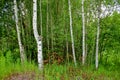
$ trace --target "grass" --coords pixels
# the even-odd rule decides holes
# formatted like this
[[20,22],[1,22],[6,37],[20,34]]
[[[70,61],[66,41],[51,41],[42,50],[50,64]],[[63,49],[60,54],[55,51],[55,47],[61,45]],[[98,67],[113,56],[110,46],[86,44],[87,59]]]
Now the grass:
[[23,64],[21,64],[20,59],[17,59],[16,63],[15,61],[14,63],[11,57],[11,55],[7,54],[9,55],[5,56],[1,55],[0,58],[0,79],[2,79],[12,74],[17,73],[24,73],[30,71],[34,71],[38,68],[37,67],[34,63],[28,62],[27,61]]
[[119,80],[120,78],[120,71],[116,70],[117,71],[108,70],[103,67],[101,67],[97,70],[94,70],[93,67],[87,67],[89,66],[80,67],[82,66],[75,67],[72,65],[66,66],[68,65],[60,65],[54,64],[52,65],[46,65],[44,71],[45,71],[44,75],[45,73],[45,80]]
[[37,77],[42,75],[43,77],[44,75],[44,80],[119,80],[120,78],[120,71],[118,70],[111,70],[107,69],[102,66],[100,66],[98,70],[95,70],[93,66],[92,67],[90,66],[81,66],[79,65],[76,67],[75,68],[73,64],[72,66],[72,63],[68,65],[66,64],[61,65],[55,64],[48,64],[44,66],[44,74],[41,74],[41,71],[40,73],[37,67],[37,65],[32,62],[25,62],[24,65],[21,65],[19,58],[16,62],[13,63],[10,55],[7,55],[7,57],[1,56],[0,57],[0,79],[4,80],[5,78],[17,73],[22,74],[29,72],[33,72],[37,75],[36,79],[37,80],[39,80],[39,78],[37,78]]

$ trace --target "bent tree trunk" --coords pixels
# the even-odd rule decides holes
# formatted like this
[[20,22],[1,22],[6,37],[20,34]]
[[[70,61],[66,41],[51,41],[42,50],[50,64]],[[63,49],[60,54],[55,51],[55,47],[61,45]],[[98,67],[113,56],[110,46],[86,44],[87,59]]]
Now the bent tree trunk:
[[37,0],[33,0],[33,29],[35,40],[36,38],[38,52],[38,63],[39,69],[42,69],[43,67],[43,62],[42,49],[42,38],[43,37],[39,36],[37,29]]
[[75,54],[74,41],[73,36],[72,23],[72,18],[71,11],[71,7],[70,0],[68,0],[69,10],[70,23],[70,30],[71,36],[72,46],[72,50],[74,62],[74,63],[76,67],[76,59]]
[[15,17],[16,27],[17,33],[18,41],[20,52],[21,62],[23,63],[25,61],[25,57],[24,50],[21,40],[20,33],[20,29],[18,21],[18,12],[16,11],[18,11],[17,7],[17,3],[16,0],[14,0],[14,11]]

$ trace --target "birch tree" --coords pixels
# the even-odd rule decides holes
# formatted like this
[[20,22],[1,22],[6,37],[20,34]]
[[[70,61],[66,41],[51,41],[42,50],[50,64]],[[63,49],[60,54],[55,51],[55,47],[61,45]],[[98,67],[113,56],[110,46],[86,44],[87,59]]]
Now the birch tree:
[[99,41],[100,29],[100,12],[101,6],[99,5],[102,5],[98,3],[98,7],[97,11],[98,9],[97,14],[97,18],[98,16],[97,21],[97,30],[96,43],[96,55],[95,59],[96,69],[98,69],[98,59],[99,47]]
[[82,0],[82,63],[84,66],[85,62],[85,23],[84,10],[84,0]]
[[68,0],[69,9],[69,13],[70,23],[70,31],[71,35],[72,47],[72,52],[74,61],[75,67],[76,65],[76,60],[75,53],[74,42],[73,35],[72,22],[72,18],[71,9],[71,5],[70,0]]
[[37,28],[37,0],[33,0],[33,31],[35,39],[37,43],[38,57],[38,65],[39,69],[42,69],[43,67],[43,62],[42,49],[42,38],[43,37],[39,36]]
[[[41,38],[43,37],[42,24],[42,1],[40,0],[40,22],[41,34]],[[41,47],[43,44],[42,39],[41,40]]]
[[15,19],[16,25],[17,35],[18,41],[20,52],[21,62],[24,62],[25,61],[25,57],[24,50],[21,40],[20,33],[20,29],[18,19],[18,12],[16,11],[18,11],[17,7],[17,3],[16,0],[14,0],[14,9]]

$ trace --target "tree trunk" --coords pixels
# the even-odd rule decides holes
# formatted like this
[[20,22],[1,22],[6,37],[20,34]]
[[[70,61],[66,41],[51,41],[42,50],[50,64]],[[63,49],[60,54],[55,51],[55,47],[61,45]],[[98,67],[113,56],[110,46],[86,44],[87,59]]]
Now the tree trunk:
[[18,21],[18,12],[16,11],[18,11],[17,7],[17,3],[16,0],[14,0],[14,9],[15,17],[16,27],[17,33],[18,41],[20,52],[21,62],[23,63],[25,61],[25,57],[24,50],[21,40],[20,33],[20,29]]
[[95,62],[96,66],[96,69],[98,69],[98,59],[99,47],[99,41],[100,29],[100,5],[99,7],[100,3],[98,6],[98,16],[97,20],[98,18],[97,22],[98,20],[97,25],[97,31],[96,44],[96,58]]
[[85,62],[85,23],[84,10],[84,0],[82,0],[82,36],[83,34],[82,39],[82,63],[84,66]]
[[53,53],[53,28],[52,17],[52,13],[50,13],[50,20],[51,32],[51,49]]
[[[42,30],[42,1],[40,0],[40,22],[41,34],[41,47],[43,46],[42,37],[43,37]],[[41,53],[42,53],[42,48],[41,49]],[[41,56],[42,56],[43,55],[41,55]],[[43,59],[42,58],[42,60],[43,60]],[[43,64],[43,63],[42,62],[42,64]]]
[[37,0],[33,0],[33,30],[35,39],[36,39],[38,51],[38,63],[39,69],[42,69],[43,67],[43,62],[42,49],[42,38],[43,37],[39,36],[37,29]]
[[49,41],[49,33],[48,26],[49,22],[48,24],[49,20],[48,22],[49,16],[48,11],[49,5],[48,7],[49,1],[50,0],[47,0],[47,16],[46,14],[47,20],[46,18],[47,22],[46,20],[46,26],[47,38],[47,44],[48,54],[49,52],[49,44],[50,46]]
[[73,35],[72,24],[72,20],[71,9],[71,5],[70,0],[68,0],[69,10],[70,23],[70,31],[71,35],[72,47],[72,52],[74,61],[75,67],[76,65],[76,60],[75,53],[74,42]]

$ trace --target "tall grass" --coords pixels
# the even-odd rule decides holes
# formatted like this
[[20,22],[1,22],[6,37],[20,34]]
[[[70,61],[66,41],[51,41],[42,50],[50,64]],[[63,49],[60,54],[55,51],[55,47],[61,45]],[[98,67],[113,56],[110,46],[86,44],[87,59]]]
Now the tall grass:
[[16,73],[21,73],[29,71],[33,71],[37,70],[37,66],[33,63],[31,62],[27,62],[27,61],[23,64],[21,64],[20,59],[18,59],[15,61],[14,61],[10,52],[9,52],[5,55],[7,56],[1,55],[0,56],[0,79],[4,79],[2,78],[6,77],[11,74]]
[[[76,67],[75,68],[73,64],[72,66],[72,63],[68,65],[64,64],[60,65],[56,64],[50,64],[44,65],[44,69],[43,71],[44,73],[42,74],[41,73],[38,69],[36,64],[33,62],[27,62],[27,61],[23,64],[21,64],[20,59],[17,59],[15,62],[12,57],[11,52],[9,52],[5,55],[7,56],[1,55],[0,56],[0,79],[5,79],[3,78],[7,77],[12,74],[17,73],[22,73],[20,74],[27,72],[32,71],[30,72],[35,72],[36,75],[40,76],[42,75],[44,77],[44,80],[119,80],[120,78],[120,71],[118,70],[110,70],[103,67],[105,66],[100,65],[99,69],[97,70],[95,70],[93,66],[81,66],[79,65]],[[39,80],[39,78],[36,78],[36,80]]]

